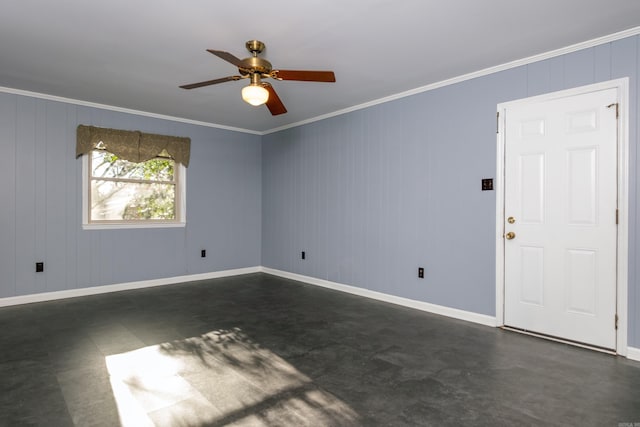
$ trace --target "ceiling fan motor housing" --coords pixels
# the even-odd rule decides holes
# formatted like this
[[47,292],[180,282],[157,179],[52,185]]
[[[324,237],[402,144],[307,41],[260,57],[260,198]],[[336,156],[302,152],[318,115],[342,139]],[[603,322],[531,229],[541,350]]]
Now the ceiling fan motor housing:
[[269,75],[272,70],[272,64],[268,61],[264,59],[257,57],[250,57],[242,60],[242,64],[239,68],[239,72],[243,75],[258,73],[264,75]]
[[248,75],[259,74],[264,77],[268,77],[272,70],[272,64],[267,60],[257,57],[265,48],[265,44],[258,40],[250,40],[245,43],[246,48],[251,52],[253,56],[242,60],[238,71],[244,76]]

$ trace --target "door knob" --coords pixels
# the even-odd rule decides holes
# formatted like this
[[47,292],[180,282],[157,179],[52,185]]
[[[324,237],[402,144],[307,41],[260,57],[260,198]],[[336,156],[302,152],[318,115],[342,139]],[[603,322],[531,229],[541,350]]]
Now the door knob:
[[514,239],[516,235],[515,234],[514,232],[508,232],[508,234],[507,232],[505,236],[506,238],[506,239],[510,240]]
[[511,224],[515,223],[515,218],[513,217],[509,217],[507,220],[508,223]]

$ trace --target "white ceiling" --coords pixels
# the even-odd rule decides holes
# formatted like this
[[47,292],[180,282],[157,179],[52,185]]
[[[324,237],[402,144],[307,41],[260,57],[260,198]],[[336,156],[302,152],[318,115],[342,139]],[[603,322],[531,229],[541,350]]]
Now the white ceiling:
[[[261,132],[330,113],[465,74],[640,26],[640,0],[446,0],[272,0],[268,2],[225,2],[213,0],[12,0],[4,2],[0,14],[0,86]],[[280,116],[271,116],[266,107],[252,107],[241,100],[240,91],[246,79],[192,90],[179,89],[178,85],[238,74],[234,66],[204,51],[208,48],[228,51],[241,58],[249,56],[243,44],[249,39],[259,39],[268,45],[263,55],[275,68],[335,70],[337,83],[271,81],[289,112]]]

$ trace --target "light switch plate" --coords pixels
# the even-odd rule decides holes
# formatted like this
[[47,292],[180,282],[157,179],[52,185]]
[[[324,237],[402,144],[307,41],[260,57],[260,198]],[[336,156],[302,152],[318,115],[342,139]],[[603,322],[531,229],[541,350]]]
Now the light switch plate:
[[482,179],[482,191],[488,191],[493,190],[493,179]]

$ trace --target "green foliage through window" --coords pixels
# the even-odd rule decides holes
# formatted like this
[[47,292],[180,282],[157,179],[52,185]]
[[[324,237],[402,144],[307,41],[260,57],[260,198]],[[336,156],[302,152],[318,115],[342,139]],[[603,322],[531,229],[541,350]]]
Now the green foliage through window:
[[90,214],[90,221],[135,221],[148,220],[171,221],[176,219],[176,164],[171,158],[159,157],[143,162],[135,163],[120,159],[113,154],[103,150],[95,150],[91,153],[90,162],[91,197]]

